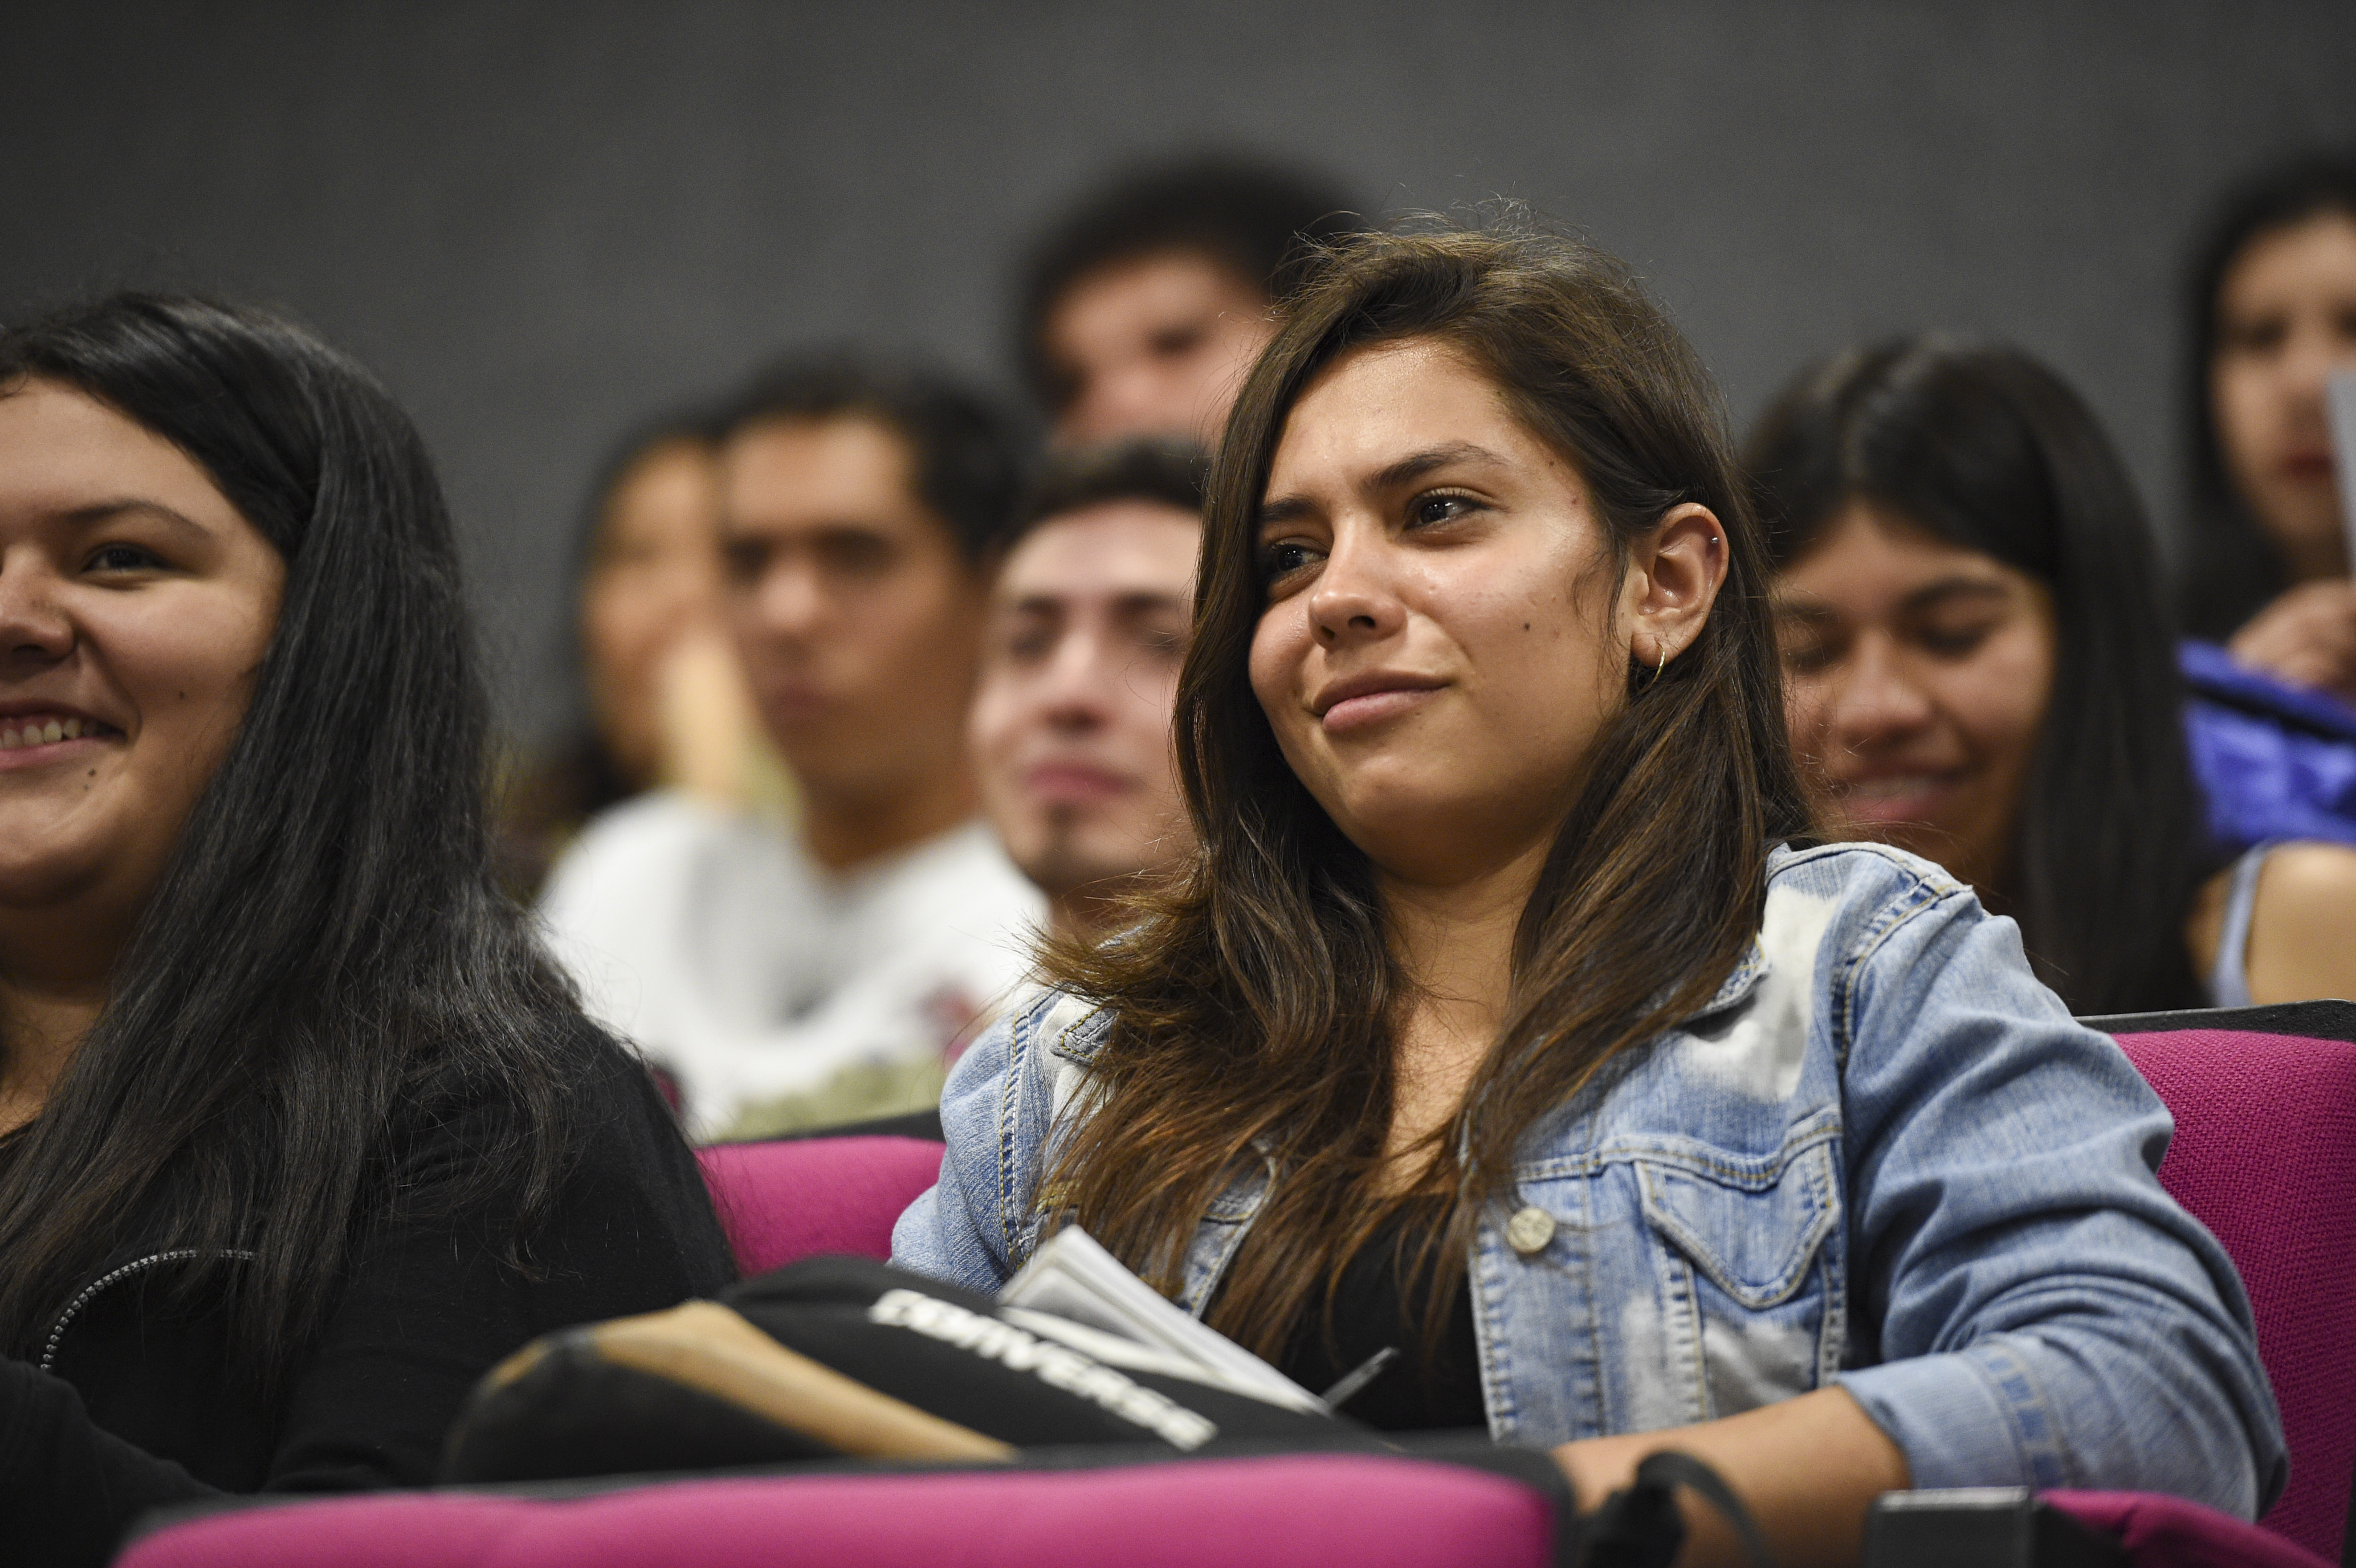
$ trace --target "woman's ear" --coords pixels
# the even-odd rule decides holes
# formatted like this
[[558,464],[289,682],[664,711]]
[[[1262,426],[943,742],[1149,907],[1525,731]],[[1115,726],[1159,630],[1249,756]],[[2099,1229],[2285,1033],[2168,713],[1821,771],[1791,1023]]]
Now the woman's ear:
[[1632,658],[1651,668],[1677,656],[1697,638],[1728,571],[1729,555],[1724,528],[1709,508],[1690,501],[1673,507],[1632,552],[1621,604]]

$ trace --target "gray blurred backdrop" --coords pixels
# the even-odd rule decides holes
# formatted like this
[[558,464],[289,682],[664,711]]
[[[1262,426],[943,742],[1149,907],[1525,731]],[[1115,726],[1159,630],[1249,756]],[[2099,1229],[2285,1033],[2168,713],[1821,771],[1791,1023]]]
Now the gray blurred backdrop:
[[1007,380],[1007,275],[1031,226],[1117,158],[1180,145],[1262,149],[1333,169],[1371,210],[1451,207],[1505,193],[1634,260],[1685,323],[1743,420],[1801,361],[1865,335],[1929,325],[2006,336],[2047,357],[2092,396],[2164,517],[2171,512],[2179,251],[2221,179],[2301,141],[2356,139],[2356,4],[2341,0],[1869,4],[1711,0],[1651,4],[1265,0],[1187,5],[498,4],[15,4],[0,43],[0,311],[127,283],[193,285],[284,306],[377,368],[416,414],[440,458],[469,548],[477,599],[517,731],[544,730],[567,697],[559,653],[572,538],[588,470],[615,433],[654,407],[715,389],[784,345],[849,338],[931,353],[979,377]]

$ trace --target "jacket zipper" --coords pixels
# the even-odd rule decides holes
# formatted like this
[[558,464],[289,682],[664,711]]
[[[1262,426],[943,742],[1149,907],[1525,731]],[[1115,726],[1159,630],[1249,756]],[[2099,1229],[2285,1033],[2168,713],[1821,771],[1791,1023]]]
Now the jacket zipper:
[[[48,1335],[37,1366],[44,1372],[50,1371],[63,1337],[70,1324],[100,1293],[126,1278],[166,1263],[191,1260],[207,1254],[204,1249],[182,1248],[148,1254],[116,1267],[84,1287],[66,1307]],[[251,1249],[226,1249],[216,1254],[252,1263],[256,1255]]]

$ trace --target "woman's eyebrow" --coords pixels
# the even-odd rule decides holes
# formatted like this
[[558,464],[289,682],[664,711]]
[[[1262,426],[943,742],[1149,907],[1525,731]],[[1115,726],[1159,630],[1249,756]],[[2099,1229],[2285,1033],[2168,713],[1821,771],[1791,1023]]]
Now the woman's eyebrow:
[[1453,465],[1468,464],[1499,465],[1505,460],[1478,444],[1461,441],[1442,443],[1400,458],[1378,471],[1372,481],[1376,488],[1388,490],[1407,485],[1436,470]]
[[1833,605],[1818,598],[1788,591],[1779,591],[1771,597],[1771,613],[1777,619],[1798,621],[1814,624],[1833,623],[1840,618],[1838,610]]
[[61,520],[72,527],[82,528],[98,525],[129,513],[145,514],[174,527],[209,537],[209,530],[174,508],[151,499],[124,498],[105,501],[71,508],[60,514]]
[[1909,592],[1901,607],[1910,612],[1930,609],[1952,601],[1963,599],[2003,599],[2008,596],[2007,587],[2001,582],[1981,578],[1958,576],[1943,579]]
[[[1473,443],[1458,441],[1441,443],[1398,459],[1373,474],[1367,487],[1376,491],[1391,491],[1406,486],[1439,469],[1465,464],[1501,466],[1507,461],[1496,453]],[[1262,528],[1292,520],[1313,509],[1311,502],[1303,496],[1282,496],[1265,502],[1258,517]]]
[[1280,497],[1263,503],[1258,514],[1258,521],[1261,528],[1295,520],[1315,510],[1312,503],[1305,496],[1296,495]]

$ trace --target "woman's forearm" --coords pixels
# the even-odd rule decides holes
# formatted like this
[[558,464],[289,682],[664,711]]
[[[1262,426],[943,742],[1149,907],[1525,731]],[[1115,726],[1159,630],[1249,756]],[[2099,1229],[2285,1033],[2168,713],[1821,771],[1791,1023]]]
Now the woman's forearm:
[[[1552,1450],[1587,1511],[1632,1482],[1637,1464],[1650,1454],[1672,1448],[1689,1454],[1713,1467],[1745,1503],[1786,1568],[1854,1564],[1860,1552],[1864,1517],[1875,1496],[1909,1486],[1908,1466],[1901,1451],[1844,1389],[1828,1388],[1730,1417],[1695,1425],[1572,1442]],[[1716,1568],[1745,1562],[1735,1537],[1709,1505],[1684,1493],[1679,1499],[1688,1531],[1687,1545],[1677,1560],[1682,1568]]]

